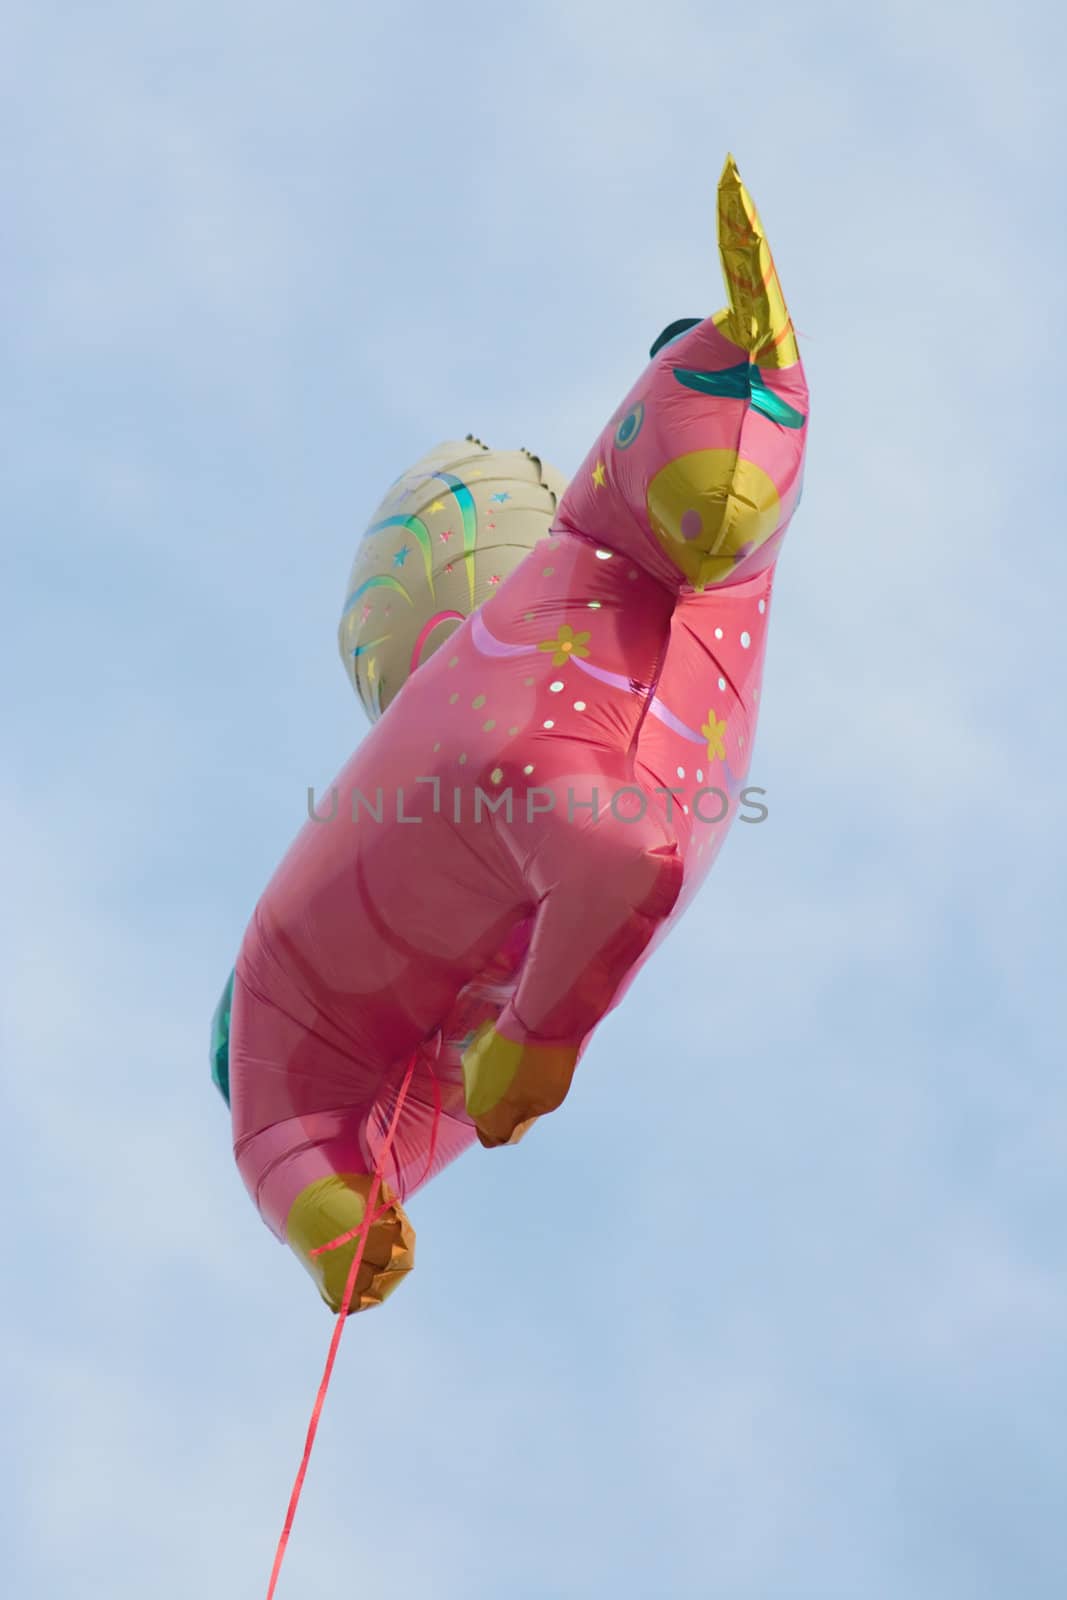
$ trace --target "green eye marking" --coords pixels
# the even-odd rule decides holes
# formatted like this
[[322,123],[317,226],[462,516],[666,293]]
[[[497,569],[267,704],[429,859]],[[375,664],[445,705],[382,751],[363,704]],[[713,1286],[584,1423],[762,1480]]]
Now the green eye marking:
[[615,432],[614,441],[617,448],[623,450],[628,449],[639,433],[644,420],[645,410],[643,403],[638,402],[619,423]]
[[807,418],[767,386],[758,367],[749,363],[741,363],[733,367],[717,371],[703,371],[674,368],[674,376],[682,385],[701,393],[720,397],[749,399],[752,406],[777,424],[790,429],[801,429]]

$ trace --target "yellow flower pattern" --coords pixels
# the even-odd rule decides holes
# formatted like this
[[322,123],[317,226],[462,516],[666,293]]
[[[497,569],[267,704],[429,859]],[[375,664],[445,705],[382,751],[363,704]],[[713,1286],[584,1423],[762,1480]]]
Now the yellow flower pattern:
[[556,638],[540,642],[537,648],[543,652],[551,652],[553,666],[563,666],[570,657],[588,658],[590,651],[586,648],[590,635],[589,631],[575,632],[569,624],[560,625]]
[[711,761],[715,760],[724,761],[726,757],[725,742],[726,722],[717,720],[715,709],[711,708],[708,712],[706,721],[700,730],[707,742],[707,759]]

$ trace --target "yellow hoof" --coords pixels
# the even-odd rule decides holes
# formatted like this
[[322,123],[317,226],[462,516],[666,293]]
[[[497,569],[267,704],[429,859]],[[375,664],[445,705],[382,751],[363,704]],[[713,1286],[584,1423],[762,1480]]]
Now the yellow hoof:
[[578,1048],[567,1044],[520,1044],[500,1034],[492,1023],[483,1024],[462,1058],[467,1109],[483,1146],[490,1147],[517,1143],[539,1117],[559,1107],[569,1090],[578,1056]]
[[[315,1250],[361,1225],[373,1179],[368,1175],[339,1174],[315,1181],[301,1192],[291,1206],[286,1227],[286,1239],[317,1284],[323,1300],[336,1313],[340,1311],[351,1264],[359,1243],[359,1236],[333,1250],[313,1255]],[[376,1206],[377,1218],[371,1225],[350,1307],[352,1313],[379,1305],[391,1294],[414,1265],[415,1233],[404,1211],[385,1184],[380,1185]]]

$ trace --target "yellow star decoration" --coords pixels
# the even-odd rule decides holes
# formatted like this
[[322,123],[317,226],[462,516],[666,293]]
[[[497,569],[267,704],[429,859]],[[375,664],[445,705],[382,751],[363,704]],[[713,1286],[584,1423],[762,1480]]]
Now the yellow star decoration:
[[569,624],[560,625],[557,638],[540,642],[537,648],[543,652],[552,652],[553,666],[563,666],[570,657],[588,658],[589,652],[586,646],[590,637],[589,631],[575,633]]
[[604,486],[606,479],[604,463],[599,459],[592,474],[592,479],[595,487],[598,488]]
[[430,505],[430,511],[436,513],[444,509],[444,504],[441,500],[437,499]]
[[707,741],[707,757],[709,761],[717,759],[721,761],[726,759],[725,742],[725,721],[717,721],[714,709],[709,709],[706,723],[701,727],[701,732]]

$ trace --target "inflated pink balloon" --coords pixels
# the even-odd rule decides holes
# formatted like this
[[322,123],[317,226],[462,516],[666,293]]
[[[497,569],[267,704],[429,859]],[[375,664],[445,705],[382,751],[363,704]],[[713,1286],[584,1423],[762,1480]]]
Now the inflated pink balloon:
[[562,1102],[589,1036],[707,874],[742,799],[754,735],[775,560],[800,491],[809,399],[795,339],[757,213],[731,159],[719,185],[719,236],[730,307],[714,317],[673,324],[568,488],[549,534],[406,683],[305,826],[258,903],[237,960],[228,1025],[228,1065],[237,1165],[266,1222],[299,1254],[336,1310],[355,1245],[314,1253],[361,1222],[401,1082],[414,1064],[385,1169],[384,1203],[370,1228],[353,1308],[378,1303],[413,1263],[413,1233],[399,1203],[469,1144],[504,1145]]

